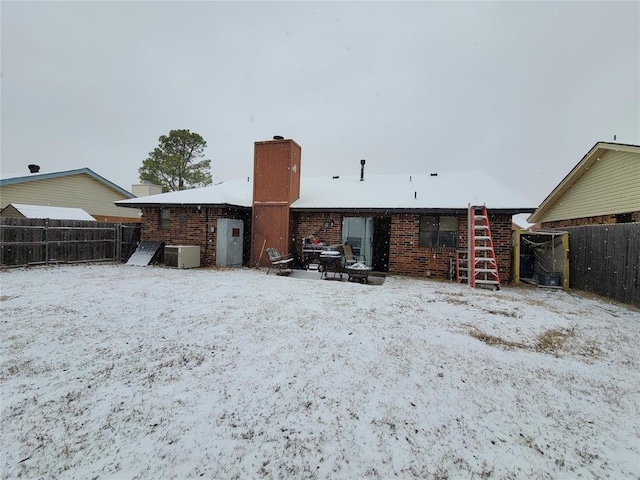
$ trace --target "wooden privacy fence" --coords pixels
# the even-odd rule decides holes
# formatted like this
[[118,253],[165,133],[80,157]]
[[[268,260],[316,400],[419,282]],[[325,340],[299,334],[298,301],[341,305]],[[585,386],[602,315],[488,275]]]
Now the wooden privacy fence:
[[140,239],[141,225],[103,222],[12,218],[2,217],[0,221],[0,267],[60,263],[106,261],[126,261],[135,250]]
[[624,224],[582,226],[567,228],[569,232],[570,266],[570,287],[595,293],[615,299],[622,302],[640,306],[640,223],[628,223]]

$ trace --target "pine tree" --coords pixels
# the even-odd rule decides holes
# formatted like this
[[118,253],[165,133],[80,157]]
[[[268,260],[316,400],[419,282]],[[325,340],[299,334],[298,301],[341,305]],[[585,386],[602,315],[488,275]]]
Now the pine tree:
[[210,185],[212,181],[210,170],[211,161],[207,159],[199,160],[204,156],[203,152],[207,145],[205,140],[198,133],[193,133],[188,130],[171,130],[168,135],[159,136],[159,144],[143,162],[139,170],[140,181],[148,181],[157,185],[161,185],[165,191],[174,191]]

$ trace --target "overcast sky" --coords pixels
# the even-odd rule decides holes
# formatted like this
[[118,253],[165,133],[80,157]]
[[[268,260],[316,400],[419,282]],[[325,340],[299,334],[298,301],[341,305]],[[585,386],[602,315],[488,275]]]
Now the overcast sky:
[[45,172],[87,167],[126,189],[139,182],[138,169],[161,136],[173,129],[191,129],[207,140],[206,158],[211,159],[214,182],[252,176],[253,142],[282,135],[302,145],[302,175],[359,175],[361,159],[366,159],[366,173],[417,173],[483,169],[515,187],[536,206],[598,140],[640,144],[640,2],[294,2],[1,2],[1,173],[28,172],[26,164],[37,163]]

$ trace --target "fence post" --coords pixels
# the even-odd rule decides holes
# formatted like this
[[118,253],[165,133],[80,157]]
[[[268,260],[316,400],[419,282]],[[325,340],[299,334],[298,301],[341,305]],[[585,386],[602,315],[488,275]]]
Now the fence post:
[[122,226],[123,228],[122,222],[114,226],[115,232],[116,244],[114,250],[114,257],[115,255],[114,261],[121,262],[122,260]]
[[45,220],[45,264],[48,264],[49,260],[49,230],[48,228],[49,224],[48,220]]

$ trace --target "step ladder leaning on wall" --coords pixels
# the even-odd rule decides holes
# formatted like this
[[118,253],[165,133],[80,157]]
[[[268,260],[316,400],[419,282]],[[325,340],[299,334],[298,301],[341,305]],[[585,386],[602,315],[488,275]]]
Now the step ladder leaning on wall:
[[500,290],[500,281],[487,211],[485,206],[470,206],[468,210],[468,248],[457,250],[456,261],[456,278],[458,283],[467,283],[473,288],[480,286]]

